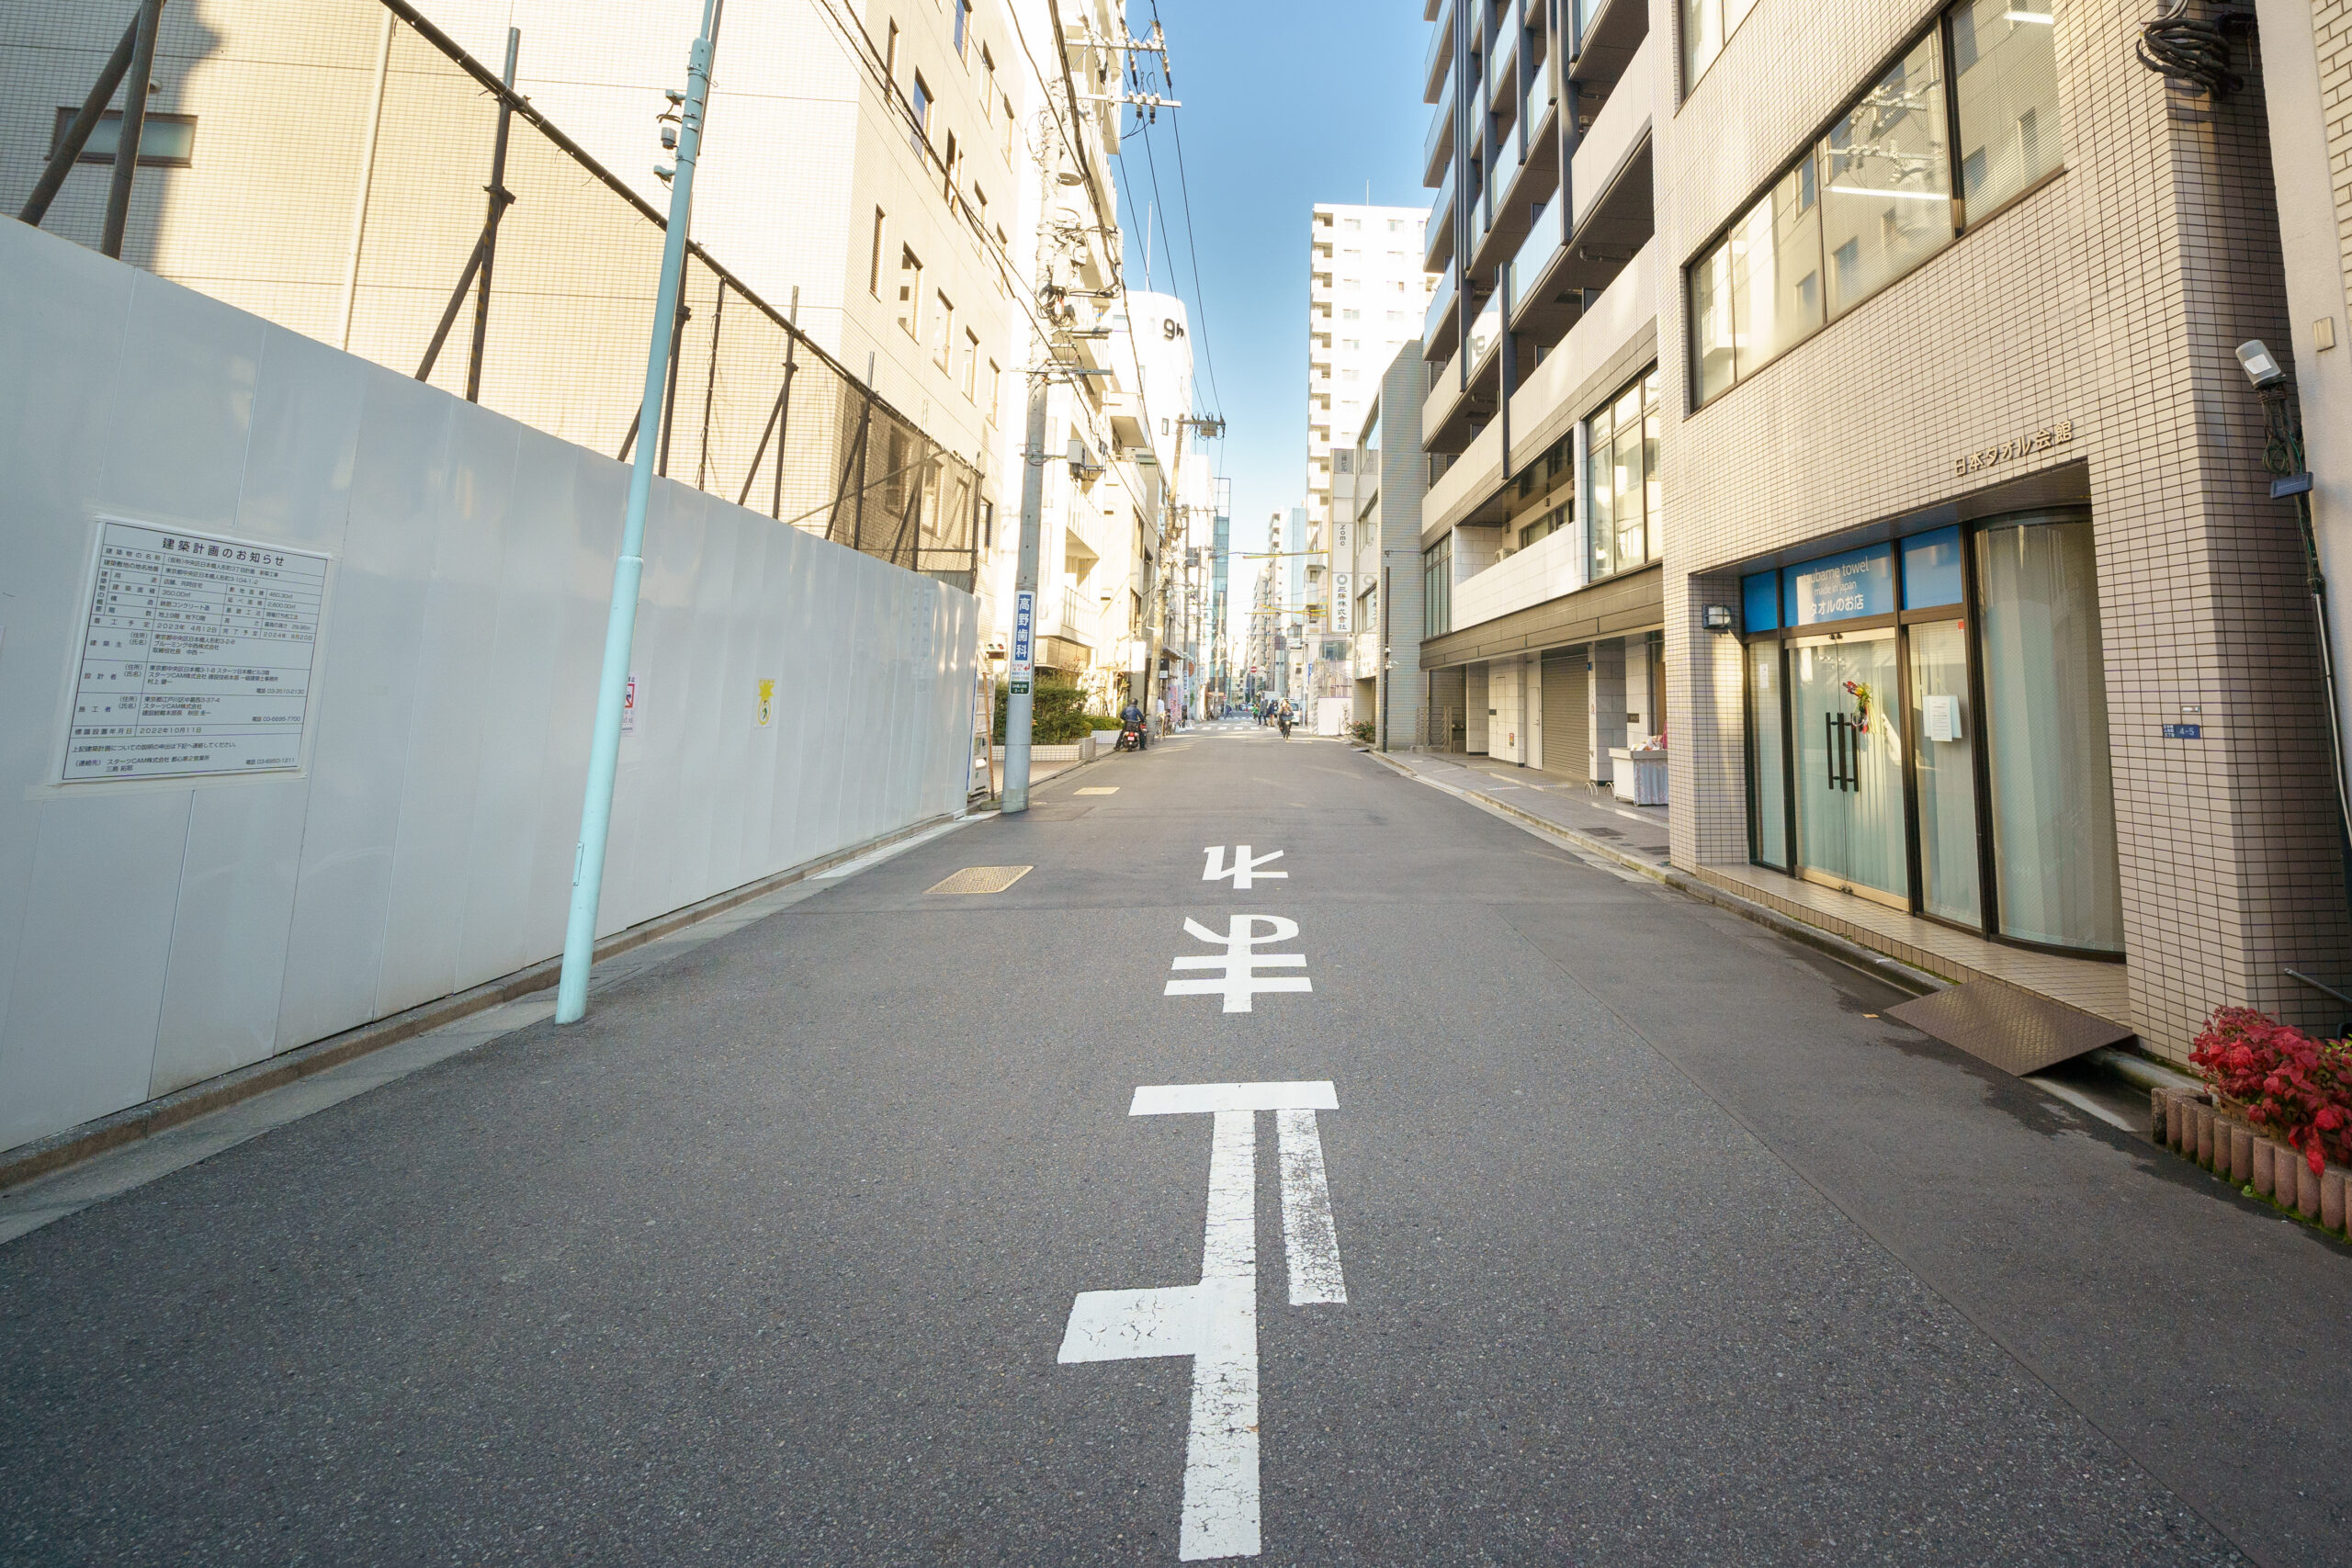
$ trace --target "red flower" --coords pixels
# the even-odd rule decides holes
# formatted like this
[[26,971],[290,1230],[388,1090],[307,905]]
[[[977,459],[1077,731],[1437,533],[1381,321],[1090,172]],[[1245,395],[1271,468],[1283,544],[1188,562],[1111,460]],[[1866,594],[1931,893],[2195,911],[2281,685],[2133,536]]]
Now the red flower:
[[2274,1134],[2301,1153],[2316,1174],[2328,1156],[2352,1164],[2352,1047],[2340,1041],[2317,1042],[2250,1009],[2218,1009],[2195,1043],[2191,1060],[2211,1088],[2243,1109],[2247,1121]]

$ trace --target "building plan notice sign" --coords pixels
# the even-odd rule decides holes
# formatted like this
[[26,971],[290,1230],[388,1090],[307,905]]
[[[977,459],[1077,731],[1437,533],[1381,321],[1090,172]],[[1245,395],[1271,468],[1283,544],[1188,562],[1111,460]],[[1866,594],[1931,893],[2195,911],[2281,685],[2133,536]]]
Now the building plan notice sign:
[[324,555],[103,518],[63,763],[64,782],[290,770],[300,766],[328,561]]

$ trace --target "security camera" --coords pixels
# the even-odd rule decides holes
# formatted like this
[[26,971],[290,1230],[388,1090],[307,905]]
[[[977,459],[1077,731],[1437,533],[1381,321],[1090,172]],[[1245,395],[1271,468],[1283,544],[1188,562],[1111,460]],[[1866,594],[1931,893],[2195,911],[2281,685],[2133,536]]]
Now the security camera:
[[2236,355],[2256,390],[2267,389],[2286,379],[2286,374],[2261,340],[2251,340],[2237,346]]

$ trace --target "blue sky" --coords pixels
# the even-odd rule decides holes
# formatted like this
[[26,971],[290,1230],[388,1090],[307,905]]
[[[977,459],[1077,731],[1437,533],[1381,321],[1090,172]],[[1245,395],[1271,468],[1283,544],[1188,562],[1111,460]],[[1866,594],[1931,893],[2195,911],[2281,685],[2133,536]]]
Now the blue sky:
[[[1234,550],[1263,548],[1268,514],[1304,502],[1308,217],[1315,201],[1363,202],[1368,180],[1373,203],[1427,206],[1416,166],[1429,124],[1418,81],[1429,33],[1420,4],[1386,0],[1346,5],[1317,0],[1158,0],[1181,108],[1161,112],[1159,125],[1124,143],[1123,222],[1127,226],[1130,286],[1143,286],[1141,220],[1153,195],[1148,141],[1167,209],[1152,222],[1152,287],[1180,293],[1191,306],[1198,407],[1227,419],[1219,470],[1233,480]],[[1172,119],[1180,119],[1200,289],[1187,247]],[[1148,35],[1153,0],[1128,0],[1134,35]]]

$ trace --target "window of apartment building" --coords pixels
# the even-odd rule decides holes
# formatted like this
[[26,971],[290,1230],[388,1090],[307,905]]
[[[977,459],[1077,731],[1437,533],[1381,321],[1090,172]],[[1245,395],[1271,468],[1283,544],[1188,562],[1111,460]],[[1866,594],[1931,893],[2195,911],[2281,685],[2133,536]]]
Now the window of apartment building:
[[1689,94],[1754,5],[1754,0],[1681,0],[1681,12],[1684,94]]
[[2015,10],[2003,0],[1964,0],[1950,8],[1688,268],[1693,401],[1702,405],[1807,336],[1892,284],[2063,165],[2052,12]]
[[869,283],[869,292],[878,300],[882,296],[882,274],[886,254],[887,217],[883,209],[876,207],[874,213]]
[[1423,550],[1423,580],[1424,638],[1442,636],[1451,630],[1450,607],[1452,536],[1450,532]]
[[975,184],[972,188],[971,197],[973,208],[982,228],[985,231],[988,217],[988,198],[983,189]]
[[1343,449],[1332,454],[1333,471],[1340,474],[1351,474],[1353,470],[1353,454],[1351,450]]
[[1343,288],[1353,290],[1360,287],[1360,280],[1354,277],[1345,277],[1340,280],[1340,285]]
[[895,85],[896,82],[896,66],[899,35],[899,28],[893,20],[888,24],[885,37],[884,60],[886,79]]
[[1008,96],[1001,98],[1004,123],[1003,155],[1009,163],[1015,155],[1016,120],[1010,100]]
[[973,7],[968,0],[955,0],[953,23],[955,49],[959,58],[966,57]]
[[1344,310],[1341,313],[1341,320],[1346,321],[1355,321],[1359,319],[1361,313],[1359,310],[1351,308]]
[[1396,324],[1404,322],[1406,319],[1406,312],[1393,310],[1385,312],[1385,321],[1390,324]]
[[[143,119],[137,162],[140,167],[191,167],[196,118],[192,116],[149,111]],[[89,136],[76,160],[78,164],[114,164],[120,146],[122,113],[106,110]],[[56,109],[50,152],[53,156],[80,107],[63,106]]]
[[[1344,382],[1353,383],[1358,379],[1359,372],[1356,368],[1350,367],[1342,370],[1340,374],[1340,379]],[[1351,340],[1346,345],[1351,349],[1361,346],[1355,341]]]
[[1349,231],[1359,231],[1361,228],[1361,220],[1352,217],[1344,220],[1341,225],[1343,230]]
[[951,131],[946,135],[943,158],[944,180],[944,193],[952,212],[955,205],[956,183],[960,157],[960,149],[956,134]]
[[1596,580],[1641,566],[1660,555],[1658,444],[1662,426],[1657,370],[1655,366],[1587,418],[1588,462],[1583,506],[1589,524],[1590,578]]
[[1574,520],[1572,505],[1564,503],[1551,509],[1519,529],[1518,547],[1523,549],[1565,528]]
[[987,367],[987,420],[992,424],[998,423],[1001,411],[1001,390],[1002,378],[1001,368],[997,362],[990,358]]
[[944,292],[935,292],[933,296],[935,309],[932,327],[932,354],[935,365],[944,371],[949,368],[953,327],[954,307]]
[[931,91],[919,71],[912,75],[911,102],[914,128],[911,139],[912,143],[919,152],[924,148],[929,135],[928,120],[933,102]]
[[989,50],[984,45],[979,52],[982,74],[981,105],[984,120],[994,116],[999,94],[996,79],[996,66]]
[[1401,232],[1405,225],[1405,220],[1400,219],[1389,219],[1387,222],[1387,231],[1392,233]]
[[963,392],[967,399],[977,401],[978,386],[977,381],[979,358],[979,344],[977,334],[967,328],[965,333],[964,354],[960,381]]
[[923,268],[922,262],[910,247],[901,247],[897,311],[897,322],[908,335],[920,341],[920,313]]

